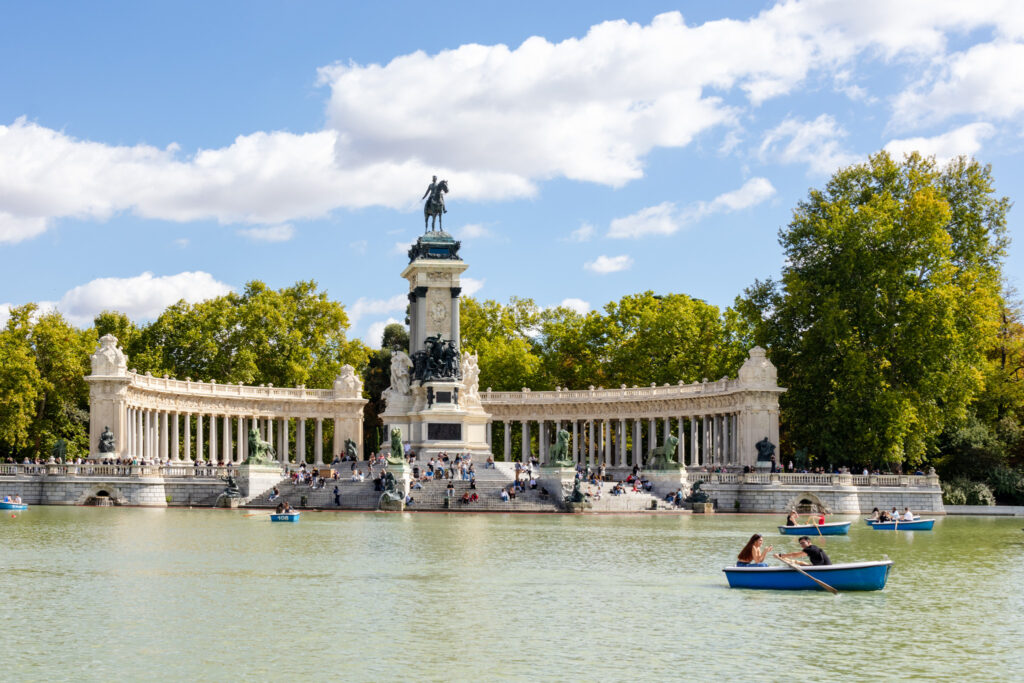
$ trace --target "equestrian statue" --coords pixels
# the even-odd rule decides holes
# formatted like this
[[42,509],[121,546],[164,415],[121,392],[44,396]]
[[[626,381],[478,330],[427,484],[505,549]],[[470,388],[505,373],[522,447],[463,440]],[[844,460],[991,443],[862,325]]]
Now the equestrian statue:
[[446,180],[438,181],[437,176],[435,175],[422,198],[427,200],[424,206],[425,233],[428,232],[428,222],[432,217],[436,220],[429,223],[429,231],[433,232],[435,221],[437,226],[437,231],[443,231],[442,216],[446,211],[444,197],[449,191],[448,185]]

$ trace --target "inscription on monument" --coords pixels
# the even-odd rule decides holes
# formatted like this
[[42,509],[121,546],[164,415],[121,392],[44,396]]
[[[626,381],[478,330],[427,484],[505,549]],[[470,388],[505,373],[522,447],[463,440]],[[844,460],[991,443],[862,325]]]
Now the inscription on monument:
[[462,424],[443,423],[428,423],[427,436],[428,440],[462,440]]
[[437,391],[436,394],[436,402],[440,404],[443,403],[452,403],[452,392],[446,391]]

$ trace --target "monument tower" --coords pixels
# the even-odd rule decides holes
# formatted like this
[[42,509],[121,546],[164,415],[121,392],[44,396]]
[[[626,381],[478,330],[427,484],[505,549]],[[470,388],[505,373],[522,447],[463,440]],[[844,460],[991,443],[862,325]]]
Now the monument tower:
[[[395,352],[392,357],[390,387],[383,393],[387,408],[381,416],[388,435],[393,428],[401,429],[403,440],[416,452],[427,457],[443,451],[453,453],[468,452],[482,457],[491,451],[486,441],[486,425],[490,417],[483,408],[479,396],[477,359],[475,355],[461,352],[459,328],[460,276],[468,267],[459,256],[460,243],[438,226],[438,230],[426,230],[409,249],[409,264],[400,275],[409,282],[409,353]],[[426,221],[433,215],[439,220],[444,211],[443,193],[447,192],[447,182],[435,178],[424,197],[429,196],[424,212]]]

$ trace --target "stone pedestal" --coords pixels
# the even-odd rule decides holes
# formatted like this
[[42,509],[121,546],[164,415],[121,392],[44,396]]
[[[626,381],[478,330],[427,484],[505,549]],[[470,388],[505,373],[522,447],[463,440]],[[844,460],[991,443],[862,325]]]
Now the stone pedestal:
[[640,476],[645,477],[652,483],[652,492],[662,499],[670,492],[674,494],[679,488],[684,488],[684,495],[687,484],[686,470],[682,467],[659,470],[644,470]]
[[566,500],[572,493],[575,480],[575,469],[571,467],[561,467],[541,466],[537,477],[539,486],[546,490],[554,503],[563,509],[570,511]]
[[242,500],[246,503],[272,488],[281,482],[284,477],[281,467],[276,465],[254,465],[242,464],[237,468],[235,476],[239,488],[243,496]]

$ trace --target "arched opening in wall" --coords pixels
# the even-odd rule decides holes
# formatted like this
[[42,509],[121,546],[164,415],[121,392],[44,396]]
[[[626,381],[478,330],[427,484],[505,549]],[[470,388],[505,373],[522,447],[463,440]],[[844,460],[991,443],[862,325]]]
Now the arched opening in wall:
[[118,499],[114,496],[105,488],[101,488],[86,496],[85,500],[82,504],[86,506],[91,506],[106,507],[113,506],[118,504]]
[[825,513],[830,513],[831,509],[817,496],[813,494],[805,492],[791,498],[786,507],[787,510],[795,510],[800,514]]

